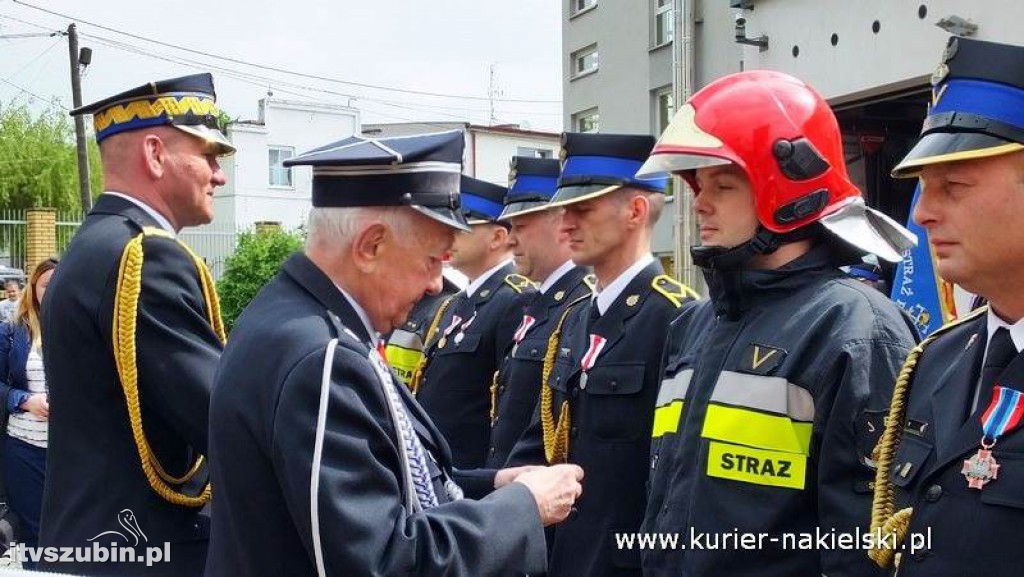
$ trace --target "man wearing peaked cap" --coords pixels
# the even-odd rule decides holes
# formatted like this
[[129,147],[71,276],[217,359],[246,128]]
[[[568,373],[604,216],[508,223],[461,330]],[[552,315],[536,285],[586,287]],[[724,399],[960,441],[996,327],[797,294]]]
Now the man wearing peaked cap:
[[548,340],[564,310],[579,299],[590,295],[586,269],[573,263],[567,235],[561,229],[562,209],[549,207],[550,198],[556,193],[559,162],[554,159],[514,157],[511,164],[510,189],[500,218],[511,225],[510,240],[518,272],[539,284],[539,288],[530,299],[513,336],[513,346],[502,361],[492,394],[490,447],[486,467],[502,468],[515,444],[528,425],[539,400],[544,355]]
[[[515,267],[511,258],[507,225],[498,221],[508,188],[462,175],[460,193],[462,209],[472,229],[470,233],[457,236],[451,251],[451,265],[467,276],[470,284],[441,305],[431,322],[422,366],[414,373],[412,385],[416,397],[452,446],[454,464],[461,469],[476,469],[484,466],[489,451],[491,392],[496,372],[508,348],[528,297],[534,290],[526,277],[514,273]],[[492,483],[486,483],[482,488],[467,487],[473,496],[494,488]]]
[[1024,406],[1024,297],[1024,253],[1019,249],[1024,243],[1024,47],[953,36],[933,77],[932,105],[918,141],[893,171],[893,177],[920,177],[921,192],[912,217],[927,230],[939,276],[988,300],[988,305],[932,334],[909,356],[898,381],[880,451],[872,524],[903,548],[925,533],[931,537],[927,546],[899,553],[881,542],[871,553],[872,559],[902,576],[1016,575],[1024,561],[1024,553],[1014,536],[1024,521],[1024,438],[1019,417]]
[[615,548],[614,533],[638,531],[646,500],[649,441],[660,370],[661,353],[669,324],[695,295],[689,289],[664,274],[660,263],[651,253],[651,233],[663,206],[667,179],[643,181],[634,176],[649,154],[655,139],[645,135],[567,134],[563,135],[563,165],[551,207],[564,207],[563,232],[567,235],[574,264],[592,267],[597,281],[593,297],[581,300],[558,317],[544,354],[540,403],[531,424],[511,454],[509,464],[539,464],[569,462],[582,466],[587,474],[587,489],[570,518],[554,529],[548,573],[553,577],[641,575],[638,552]]
[[106,191],[99,198],[71,242],[49,286],[42,321],[49,401],[55,417],[49,424],[49,456],[40,541],[44,547],[87,547],[96,535],[122,528],[118,521],[130,514],[145,537],[129,544],[142,556],[144,547],[168,545],[174,553],[170,561],[140,570],[137,563],[44,563],[50,570],[85,575],[202,575],[210,521],[200,512],[211,496],[203,456],[207,450],[209,398],[224,335],[213,279],[202,260],[175,237],[181,228],[210,222],[214,189],[226,183],[217,158],[235,150],[216,126],[218,114],[211,75],[200,74],[151,83],[75,110],[71,114],[92,114],[101,155]]
[[463,227],[458,192],[463,136],[456,132],[372,140],[354,136],[289,160],[289,165],[313,165],[313,201],[305,250],[291,257],[239,318],[224,353],[211,404],[211,469],[218,496],[213,500],[213,524],[207,576],[403,575],[485,577],[541,573],[545,560],[543,526],[562,520],[580,491],[581,469],[569,466],[500,474],[502,487],[480,501],[464,499],[445,438],[406,389],[398,384],[378,350],[378,334],[402,325],[417,299],[440,291],[442,257]]
[[785,534],[853,535],[867,525],[876,445],[899,364],[915,342],[911,324],[884,294],[849,277],[839,267],[859,262],[866,253],[896,260],[913,239],[902,227],[868,210],[847,175],[839,126],[826,101],[808,85],[786,74],[772,71],[750,71],[724,76],[697,92],[678,112],[658,142],[641,174],[669,169],[692,185],[701,245],[690,250],[696,263],[703,268],[711,297],[684,311],[669,330],[652,436],[649,500],[641,532],[676,531],[669,527],[689,526],[700,535],[745,534],[766,536],[755,546],[642,552],[644,576],[795,575],[863,576],[877,574],[860,549],[831,548],[796,550],[781,543]]

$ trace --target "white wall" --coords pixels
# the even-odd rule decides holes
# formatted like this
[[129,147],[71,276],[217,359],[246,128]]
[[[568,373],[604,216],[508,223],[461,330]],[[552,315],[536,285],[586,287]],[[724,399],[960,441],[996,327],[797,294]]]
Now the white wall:
[[304,223],[310,207],[312,173],[309,167],[292,167],[292,187],[271,187],[269,183],[269,149],[273,146],[292,147],[295,155],[316,147],[360,133],[360,122],[358,110],[344,107],[264,99],[261,103],[261,117],[259,122],[233,124],[228,127],[229,136],[238,150],[222,163],[229,183],[215,192],[215,223],[224,224],[233,223],[239,228],[246,228],[259,221],[277,221],[287,228],[296,228]]
[[552,154],[552,158],[557,158],[560,147],[560,134],[553,133],[548,136],[531,133],[519,134],[472,129],[473,137],[467,145],[467,166],[466,173],[483,180],[504,186],[508,186],[509,165],[511,158],[517,155],[518,146],[549,150]]

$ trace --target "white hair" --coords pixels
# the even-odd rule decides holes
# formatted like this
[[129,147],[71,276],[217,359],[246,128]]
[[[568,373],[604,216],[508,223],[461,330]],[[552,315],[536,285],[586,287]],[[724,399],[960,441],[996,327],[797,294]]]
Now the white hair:
[[405,238],[414,230],[416,212],[407,207],[396,206],[392,207],[315,207],[309,212],[306,246],[307,250],[317,246],[329,245],[335,247],[347,246],[352,242],[365,225],[372,221],[382,222],[396,237]]

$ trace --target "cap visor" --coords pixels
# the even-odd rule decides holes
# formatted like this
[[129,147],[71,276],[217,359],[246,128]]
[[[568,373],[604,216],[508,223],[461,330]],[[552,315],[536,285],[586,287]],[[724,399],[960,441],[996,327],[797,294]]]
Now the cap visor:
[[465,232],[470,232],[470,228],[461,212],[447,208],[430,208],[417,205],[410,205],[410,208],[430,218],[457,230]]
[[838,238],[862,251],[894,263],[902,260],[904,252],[917,244],[917,236],[884,214],[866,206],[863,199],[855,198],[840,210],[821,218],[821,223]]
[[625,185],[592,185],[590,186],[569,186],[559,188],[551,201],[546,205],[548,208],[561,207],[599,197],[619,189]]
[[1024,150],[1024,145],[981,133],[962,133],[935,133],[927,134],[921,138],[907,155],[892,171],[891,175],[895,178],[908,178],[917,177],[925,165],[996,156]]
[[219,156],[224,156],[233,154],[236,150],[234,146],[220,130],[214,129],[204,125],[187,125],[173,124],[173,126],[189,134],[197,137],[203,140],[212,148],[212,152]]
[[519,216],[532,213],[539,212],[552,208],[552,205],[547,202],[541,201],[532,201],[528,202],[515,202],[505,206],[501,214],[499,215],[498,220],[507,220]]
[[692,170],[700,168],[730,164],[733,162],[723,157],[704,154],[696,154],[680,151],[682,152],[669,152],[652,154],[636,174],[636,178],[648,179],[659,178],[666,174]]

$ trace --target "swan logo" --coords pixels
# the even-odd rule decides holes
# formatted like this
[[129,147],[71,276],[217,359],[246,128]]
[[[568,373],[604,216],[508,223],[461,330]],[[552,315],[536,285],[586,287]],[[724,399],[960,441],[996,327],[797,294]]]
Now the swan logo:
[[115,535],[124,539],[125,543],[136,547],[140,542],[140,536],[143,542],[148,542],[148,539],[139,526],[134,513],[129,509],[125,509],[118,513],[117,518],[118,522],[125,531],[105,531],[88,540],[91,542],[105,535]]

